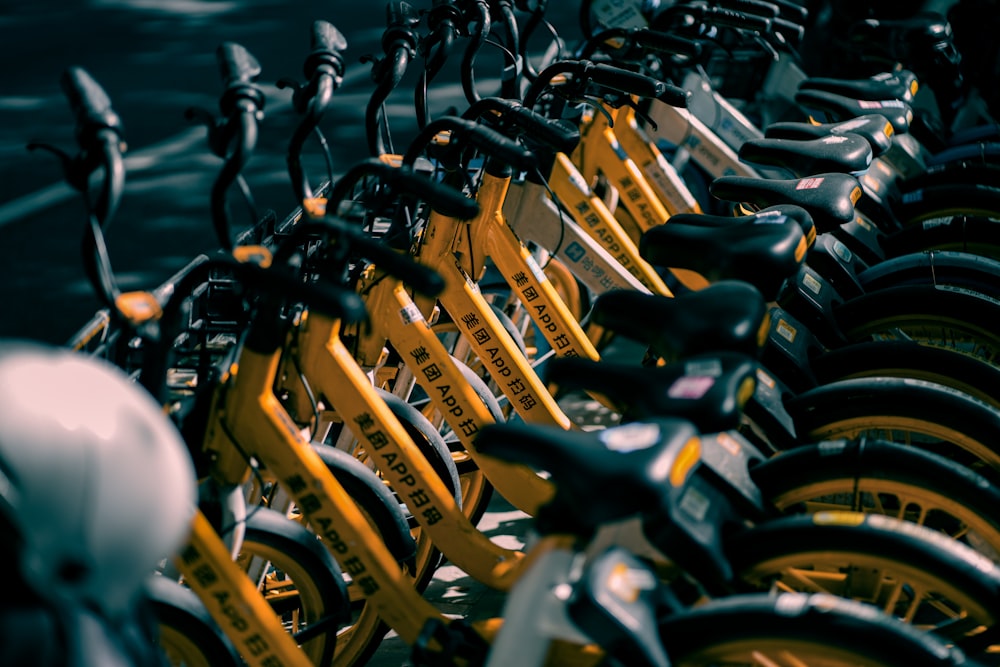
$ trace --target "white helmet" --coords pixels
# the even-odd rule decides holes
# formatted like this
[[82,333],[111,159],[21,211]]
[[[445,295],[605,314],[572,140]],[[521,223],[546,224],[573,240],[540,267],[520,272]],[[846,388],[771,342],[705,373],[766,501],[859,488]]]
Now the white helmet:
[[19,534],[21,546],[19,563],[26,583],[49,600],[91,604],[110,620],[126,613],[161,560],[173,554],[187,534],[196,503],[195,472],[181,435],[151,396],[111,363],[73,351],[22,341],[0,340],[0,509]]

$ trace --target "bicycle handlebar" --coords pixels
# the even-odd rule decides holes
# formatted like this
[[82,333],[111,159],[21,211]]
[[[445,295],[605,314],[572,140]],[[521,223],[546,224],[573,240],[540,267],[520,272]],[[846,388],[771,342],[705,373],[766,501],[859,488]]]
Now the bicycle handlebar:
[[548,118],[515,100],[496,97],[482,99],[469,107],[462,117],[468,120],[476,120],[484,115],[496,112],[502,121],[509,121],[533,139],[545,144],[556,151],[568,154],[574,150],[580,139],[579,129],[554,119]]
[[293,247],[307,237],[317,235],[329,235],[361,256],[373,262],[376,266],[405,283],[416,291],[429,297],[437,297],[446,287],[444,279],[436,271],[413,260],[410,256],[391,249],[381,242],[343,220],[327,216],[323,218],[310,220],[299,224],[283,242],[274,258],[284,257],[284,249]]
[[614,39],[622,39],[641,51],[664,55],[677,56],[696,61],[700,59],[703,53],[702,43],[661,30],[656,30],[649,27],[633,28],[615,28],[603,30],[589,38],[576,55],[581,59],[590,59],[594,53],[600,50],[602,45]]
[[716,0],[715,4],[720,7],[727,9],[771,19],[779,17],[780,13],[780,8],[774,3],[762,0]]
[[366,176],[374,177],[398,193],[405,193],[423,200],[433,209],[446,216],[467,219],[471,218],[478,214],[479,208],[477,203],[452,187],[425,177],[415,172],[406,161],[401,167],[395,167],[376,158],[368,158],[350,167],[333,186],[328,194],[327,207],[328,211],[335,211],[340,202],[347,199],[356,183]]
[[102,135],[107,131],[111,131],[117,139],[121,139],[123,130],[120,118],[114,110],[109,97],[101,86],[82,67],[74,66],[66,69],[61,78],[61,87],[76,118],[76,140],[83,150],[96,150],[103,142]]
[[763,34],[770,32],[772,28],[772,20],[765,17],[724,7],[705,7],[703,11],[699,13],[702,21],[722,27],[727,27],[739,30],[748,30]]
[[305,115],[296,128],[289,142],[286,158],[293,188],[300,201],[311,198],[313,194],[301,162],[301,152],[308,135],[318,131],[318,126],[332,99],[334,91],[342,81],[344,70],[344,60],[341,52],[347,48],[346,40],[339,30],[327,21],[318,20],[313,22],[311,34],[311,51],[304,62],[303,69],[309,80],[305,85],[299,86],[288,80],[278,80],[278,87],[295,86],[292,99],[295,110]]
[[386,4],[386,13],[387,27],[382,36],[381,44],[386,57],[381,59],[373,59],[372,79],[376,82],[376,87],[368,101],[365,114],[365,126],[370,155],[377,157],[386,153],[386,148],[380,129],[382,105],[392,91],[398,86],[406,72],[413,56],[417,51],[419,39],[415,29],[420,21],[419,15],[406,1],[394,1]]
[[[337,284],[306,283],[296,273],[279,266],[264,268],[253,262],[242,262],[229,255],[217,255],[202,261],[177,280],[172,291],[163,304],[160,319],[159,335],[146,340],[147,349],[144,354],[138,382],[162,402],[166,377],[169,346],[180,332],[180,322],[185,302],[199,286],[207,282],[213,271],[223,270],[231,273],[236,280],[247,287],[262,293],[306,304],[312,309],[347,322],[360,322],[367,318],[367,310],[361,297],[352,290]],[[272,334],[277,322],[263,322],[268,334],[260,337],[270,342],[281,338]],[[252,346],[249,335],[246,344]]]
[[545,68],[526,93],[524,103],[525,107],[533,107],[541,91],[551,80],[560,75],[569,74],[582,86],[593,84],[615,92],[647,98],[654,98],[672,106],[686,107],[689,91],[640,73],[614,66],[585,60],[563,60],[554,63]]
[[520,171],[528,170],[537,166],[537,158],[534,153],[513,140],[481,124],[455,116],[444,116],[428,124],[414,140],[403,157],[403,164],[412,165],[430,141],[440,132],[450,131],[453,142],[460,146],[469,145],[478,149],[483,153]]
[[[224,116],[222,122],[216,122],[207,111],[196,108],[189,108],[186,113],[188,119],[201,119],[208,127],[208,138],[210,150],[225,161],[212,187],[210,202],[213,225],[221,247],[228,251],[232,249],[233,242],[230,236],[230,219],[227,200],[227,191],[232,184],[241,178],[240,173],[256,146],[258,135],[258,121],[261,116],[265,101],[264,93],[256,86],[255,81],[261,71],[258,61],[242,46],[233,42],[224,42],[216,49],[216,57],[224,85],[219,104]],[[250,204],[248,193],[244,188],[244,194]]]
[[627,37],[633,41],[639,47],[659,53],[684,56],[693,59],[697,59],[701,57],[703,49],[700,43],[667,32],[643,28],[627,30]]

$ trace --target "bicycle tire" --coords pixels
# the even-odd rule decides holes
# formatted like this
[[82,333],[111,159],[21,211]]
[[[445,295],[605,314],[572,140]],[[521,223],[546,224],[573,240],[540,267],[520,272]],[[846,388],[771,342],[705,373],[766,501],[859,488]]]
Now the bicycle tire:
[[944,183],[910,190],[892,206],[894,216],[900,221],[900,227],[905,228],[932,219],[946,218],[959,215],[969,215],[1000,219],[1000,190],[993,186],[965,181],[961,183]]
[[953,388],[1000,409],[1000,369],[977,358],[950,349],[903,340],[879,340],[851,344],[823,351],[811,359],[810,368],[819,385],[859,377],[892,377],[911,378],[934,382]]
[[338,627],[347,620],[349,600],[346,585],[339,565],[317,537],[303,525],[279,512],[263,507],[257,507],[247,512],[246,532],[238,560],[254,556],[263,558],[272,564],[276,573],[289,578],[297,595],[291,596],[279,592],[287,589],[286,579],[275,579],[268,588],[273,591],[278,591],[270,601],[276,613],[280,614],[294,636],[306,632],[307,640],[299,645],[315,665],[327,665],[335,653]]
[[382,388],[376,388],[377,393],[381,396],[426,457],[457,503],[461,506],[462,498],[458,471],[447,444],[438,429],[417,409],[401,398]]
[[996,299],[1000,297],[1000,261],[974,253],[932,250],[925,252],[916,252],[890,258],[860,271],[856,277],[863,290],[870,291],[902,285],[941,284],[968,290]]
[[946,665],[955,667],[974,664],[960,651],[926,632],[887,616],[870,605],[823,594],[784,593],[774,596],[763,594],[742,594],[714,600],[660,620],[659,633],[673,667],[702,667],[725,664],[767,667],[841,667],[864,665],[871,667],[911,667],[915,665]]
[[[462,487],[463,509],[473,525],[477,525],[484,515],[493,495],[494,489],[487,476],[481,471],[473,458],[461,448],[458,439],[450,440],[443,434],[455,457]],[[500,423],[506,420],[499,403],[485,382],[465,364],[453,357],[451,358],[469,385],[484,404],[495,422]]]
[[[973,630],[995,626],[1000,608],[1000,567],[971,548],[927,528],[882,515],[835,511],[804,515],[791,515],[762,522],[725,538],[725,549],[737,580],[755,590],[821,592],[866,602],[901,620],[957,641]],[[958,623],[966,626],[962,629],[947,628]]]
[[1000,446],[996,442],[996,435],[1000,430],[1000,411],[963,393],[940,384],[912,379],[883,377],[850,379],[824,385],[789,398],[784,403],[800,443],[866,436],[901,443],[931,451],[969,467],[995,483],[1000,476]]
[[[463,508],[463,498],[462,485],[455,461],[447,444],[438,430],[421,412],[401,398],[384,389],[376,388],[409,434],[444,484],[459,508]],[[444,555],[425,534],[403,500],[399,497],[398,501],[405,510],[410,528],[417,533],[417,568],[415,572],[416,585],[420,591],[426,588],[438,567],[444,562]]]
[[[447,446],[440,434],[421,412],[399,397],[384,389],[376,387],[375,391],[383,399],[411,440],[433,469],[455,501],[461,507],[461,485],[455,463]],[[421,589],[426,585],[443,559],[443,555],[426,536],[422,537],[417,520],[408,509],[404,509],[410,530],[415,532],[417,548],[414,573]],[[381,474],[359,441],[353,440],[351,454],[380,479]],[[397,496],[394,501],[400,508],[406,508],[405,502]],[[337,439],[336,430],[326,437],[328,442]],[[392,486],[385,482],[390,491]]]
[[158,575],[151,578],[147,590],[158,624],[158,644],[164,651],[167,664],[174,666],[197,667],[240,667],[244,664],[231,640],[224,634],[195,593],[175,580]]
[[[427,549],[419,550],[403,512],[390,490],[380,481],[368,467],[348,453],[329,445],[313,443],[314,448],[340,483],[355,501],[371,525],[376,539],[381,540],[414,580],[414,586],[422,591],[433,574],[433,569],[420,564],[422,554],[426,560],[431,554]],[[377,650],[390,629],[358,591],[348,587],[352,619],[338,633],[334,664],[345,667],[366,664]],[[429,569],[431,574],[423,575]]]
[[1000,354],[1000,338],[995,325],[1000,317],[1000,302],[980,294],[945,285],[901,285],[868,293],[834,306],[833,317],[849,341],[858,342],[875,339],[903,337],[930,345],[946,347],[997,366]]
[[1000,503],[1000,488],[966,467],[936,454],[916,448],[885,441],[862,438],[854,440],[837,440],[799,446],[757,463],[750,470],[750,476],[768,505],[786,514],[802,514],[837,509],[882,514],[924,525],[961,542],[1000,563],[1000,517],[996,514]]
[[937,250],[967,252],[1000,261],[1000,226],[998,226],[999,214],[995,212],[979,215],[969,214],[959,215],[946,211],[940,211],[935,213],[930,213],[927,218],[906,226],[885,236],[880,243],[886,257],[897,257],[909,254]]

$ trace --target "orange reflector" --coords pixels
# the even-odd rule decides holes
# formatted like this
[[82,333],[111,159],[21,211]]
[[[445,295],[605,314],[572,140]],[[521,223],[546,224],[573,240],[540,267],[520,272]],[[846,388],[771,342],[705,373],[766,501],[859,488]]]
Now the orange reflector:
[[757,339],[758,347],[763,347],[766,343],[768,339],[771,323],[771,316],[770,312],[766,312],[757,333]]
[[321,217],[325,215],[327,202],[326,198],[321,197],[307,198],[303,202],[303,209],[310,215],[314,217]]
[[798,262],[802,261],[806,252],[808,248],[808,244],[805,235],[802,235],[796,248],[795,253],[795,260]]
[[672,486],[679,487],[683,484],[692,468],[700,459],[701,450],[700,445],[700,440],[696,437],[692,437],[683,447],[675,459],[674,464],[670,472],[669,479]]
[[746,377],[741,383],[737,393],[737,402],[741,409],[745,406],[749,399],[753,396],[756,385],[756,380],[752,377]]
[[115,305],[118,311],[132,323],[137,324],[159,319],[162,314],[162,308],[152,293],[144,291],[131,291],[122,293],[115,299]]
[[256,264],[265,269],[271,265],[273,257],[270,249],[265,246],[259,245],[236,246],[232,252],[234,258],[241,263],[251,263]]
[[820,511],[812,515],[813,522],[818,525],[859,525],[865,521],[865,514],[861,512],[833,511]]

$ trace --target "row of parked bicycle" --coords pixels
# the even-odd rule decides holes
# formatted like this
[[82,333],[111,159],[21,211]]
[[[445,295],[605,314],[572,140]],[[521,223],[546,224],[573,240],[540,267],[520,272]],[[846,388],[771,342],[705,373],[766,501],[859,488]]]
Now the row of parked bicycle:
[[[457,0],[420,8],[401,1],[388,3],[382,55],[370,59],[375,87],[364,114],[370,155],[337,173],[323,124],[335,119],[349,41],[330,21],[315,20],[303,49],[305,82],[284,81],[300,119],[286,151],[290,183],[301,206],[286,216],[257,212],[244,167],[265,127],[260,63],[242,44],[223,42],[216,53],[223,85],[218,112],[192,108],[220,165],[210,211],[220,251],[198,256],[155,290],[121,291],[104,238],[124,193],[123,127],[103,87],[83,67],[69,66],[60,81],[76,119],[76,153],[49,146],[88,207],[81,248],[88,277],[105,307],[61,350],[8,341],[0,358],[0,509],[21,541],[14,559],[25,592],[0,613],[0,655],[92,664],[253,665],[360,665],[372,659],[390,629],[408,644],[415,665],[996,665],[1000,614],[1000,340],[1000,200],[994,123],[974,86],[921,86],[960,75],[958,52],[944,15],[860,21],[851,39],[871,41],[869,68],[850,77],[809,76],[811,9],[787,0],[661,3],[584,0],[579,11],[584,40],[568,45],[545,16],[545,2]],[[483,621],[448,617],[421,595],[444,561],[507,595],[502,617]],[[532,537],[522,550],[499,545],[477,526],[494,492],[532,518]],[[393,146],[391,97],[420,56],[424,62],[414,100],[419,133],[400,152]],[[465,109],[430,117],[434,81],[458,59]],[[566,403],[583,395],[597,402],[613,423],[601,427]],[[325,179],[307,174],[311,145],[324,151]],[[249,225],[233,222],[236,204],[251,211]]]

